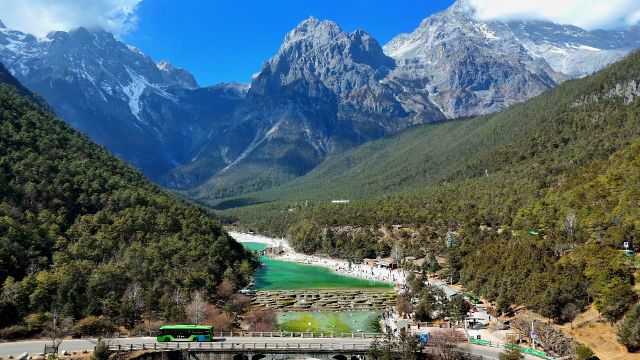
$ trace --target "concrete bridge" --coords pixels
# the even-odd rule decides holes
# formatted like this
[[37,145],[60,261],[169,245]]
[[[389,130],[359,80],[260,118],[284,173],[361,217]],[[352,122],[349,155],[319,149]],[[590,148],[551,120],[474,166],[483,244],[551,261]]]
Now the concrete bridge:
[[359,310],[383,310],[395,306],[396,294],[390,289],[374,289],[370,290],[364,289],[329,289],[325,290],[273,290],[257,291],[251,294],[253,304],[281,310],[298,311],[336,311]]
[[254,344],[248,343],[231,344],[219,343],[189,343],[181,345],[176,343],[166,344],[159,344],[139,345],[128,347],[111,347],[112,351],[120,354],[129,353],[128,360],[276,360],[299,359],[340,360],[365,360],[369,344],[363,343],[343,343],[339,344],[313,343],[296,343],[286,344],[275,342]]
[[[231,360],[253,360],[318,358],[324,360],[350,360],[354,357],[367,360],[366,349],[370,346],[372,339],[367,337],[360,338],[356,336],[347,338],[291,337],[229,337],[217,339],[210,343],[157,343],[153,337],[122,338],[108,339],[112,351],[121,353],[124,358],[135,358],[141,360],[206,360],[210,359]],[[40,355],[45,345],[49,345],[51,340],[32,340],[0,343],[0,360],[18,357],[25,353],[32,355],[36,359],[45,357]],[[457,351],[472,355],[477,359],[490,360],[498,360],[503,349],[498,347],[486,346],[465,342],[454,345]],[[60,351],[70,352],[71,356],[62,356],[63,359],[69,359],[77,353],[92,351],[96,345],[97,339],[69,339],[62,343]],[[525,360],[540,360],[540,358],[526,353]],[[259,359],[261,353],[266,357]],[[204,353],[213,353],[205,356]]]

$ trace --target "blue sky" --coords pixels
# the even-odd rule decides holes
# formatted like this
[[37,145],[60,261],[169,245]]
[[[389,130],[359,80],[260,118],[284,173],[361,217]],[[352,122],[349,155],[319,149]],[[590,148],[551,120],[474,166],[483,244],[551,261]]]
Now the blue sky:
[[183,67],[193,73],[201,86],[230,81],[249,82],[253,74],[259,71],[263,63],[277,53],[286,33],[310,15],[335,21],[347,32],[360,28],[372,34],[382,45],[401,32],[409,32],[416,28],[422,19],[449,6],[454,0],[276,0],[270,1],[226,0],[190,0],[183,2],[172,0],[145,0],[139,4],[137,14],[138,20],[136,28],[122,36],[122,40],[141,49],[157,61],[167,59],[176,66]]

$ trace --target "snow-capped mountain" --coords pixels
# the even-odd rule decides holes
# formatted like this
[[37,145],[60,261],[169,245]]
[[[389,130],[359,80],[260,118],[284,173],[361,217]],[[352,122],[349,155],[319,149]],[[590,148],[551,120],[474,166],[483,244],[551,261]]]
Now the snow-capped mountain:
[[277,54],[267,61],[250,85],[233,83],[200,88],[191,74],[164,61],[157,63],[139,50],[121,42],[105,31],[80,29],[67,32],[54,32],[43,38],[8,29],[0,22],[0,61],[29,89],[42,96],[63,119],[167,187],[198,190],[203,197],[220,197],[270,187],[306,173],[330,155],[361,143],[397,132],[412,125],[497,112],[511,105],[533,97],[565,80],[587,75],[617,60],[640,45],[640,30],[636,27],[620,31],[588,31],[575,27],[542,22],[520,22],[478,21],[464,0],[459,0],[448,9],[425,19],[413,33],[399,35],[383,47],[365,31],[344,32],[335,22],[310,17],[287,34]]
[[[53,32],[43,39],[2,27],[0,31],[0,61],[26,86],[46,99],[57,114],[75,128],[87,134],[95,141],[142,170],[152,178],[156,178],[178,165],[188,161],[206,139],[206,134],[215,123],[216,111],[213,105],[224,100],[216,98],[220,91],[202,92],[192,75],[185,70],[174,67],[166,61],[157,63],[139,50],[115,39],[112,34],[101,30],[91,31],[81,28],[68,32]],[[191,111],[196,105],[192,103],[193,96],[212,106],[195,114]]]
[[636,26],[620,31],[605,31],[601,30],[589,31],[570,25],[560,25],[549,22],[537,21],[528,21],[507,23],[514,35],[523,45],[527,50],[536,56],[545,59],[555,71],[562,73],[571,78],[577,78],[587,76],[620,59],[633,50],[640,48],[640,28]]
[[498,112],[511,105],[531,98],[567,79],[585,76],[617,60],[639,46],[640,34],[637,28],[620,31],[588,31],[572,26],[558,25],[546,22],[521,22],[479,21],[474,18],[473,9],[463,0],[459,0],[448,9],[425,19],[416,30],[409,34],[401,34],[384,46],[385,53],[396,60],[398,65],[385,81],[399,89],[401,100],[405,106],[419,110],[425,103],[435,103],[448,118],[463,117]]

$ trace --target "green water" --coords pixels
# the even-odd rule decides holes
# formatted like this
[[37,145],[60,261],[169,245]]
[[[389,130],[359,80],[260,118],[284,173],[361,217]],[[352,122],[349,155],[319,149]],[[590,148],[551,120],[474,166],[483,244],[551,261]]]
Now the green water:
[[278,331],[298,332],[353,333],[358,332],[375,333],[380,333],[380,327],[379,321],[382,313],[373,311],[353,311],[351,312],[296,312],[278,313]]
[[[272,259],[265,257],[261,257],[262,267],[254,275],[254,289],[261,290],[280,290],[358,288],[391,288],[390,284],[340,275],[327,268]],[[277,327],[279,331],[300,332],[349,333],[355,332],[380,333],[380,327],[379,322],[382,314],[378,311],[352,311],[348,312],[278,312],[277,317],[278,323]],[[247,242],[242,244],[247,248],[257,251],[264,250],[267,246],[263,244]]]
[[251,250],[257,251],[261,251],[267,248],[267,244],[249,242],[245,242],[241,244],[244,246],[242,247],[244,247]]
[[[271,259],[267,257],[261,257],[262,267],[254,273],[254,284],[253,288],[257,290],[289,290],[312,289],[338,289],[343,288],[347,289],[380,288],[391,288],[390,284],[347,276],[341,275],[336,273],[330,269],[323,267]],[[246,242],[242,244],[247,248],[258,251],[266,249],[266,245],[257,243]]]

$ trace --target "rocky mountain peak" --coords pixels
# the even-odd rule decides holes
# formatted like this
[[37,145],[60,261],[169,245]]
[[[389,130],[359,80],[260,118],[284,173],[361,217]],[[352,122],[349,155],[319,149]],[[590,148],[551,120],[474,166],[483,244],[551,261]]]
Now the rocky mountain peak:
[[472,15],[474,11],[470,4],[469,4],[467,0],[456,0],[449,8],[444,11],[449,14],[454,15],[465,17],[471,16]]
[[464,0],[459,0],[446,10],[428,17],[412,33],[399,35],[383,47],[386,54],[394,58],[398,64],[389,81],[400,84],[403,90],[410,89],[408,97],[412,103],[433,102],[448,117],[464,117],[497,112],[512,104],[528,99],[566,79],[537,56],[529,52],[505,23],[494,21],[479,21],[473,18],[473,11]]
[[3,20],[0,20],[0,29],[2,29],[6,28],[5,24],[1,21]]
[[156,64],[157,68],[162,72],[164,79],[168,82],[174,83],[178,85],[187,89],[195,89],[199,87],[197,82],[193,76],[187,70],[173,66],[168,60],[163,60]]
[[347,35],[335,22],[326,20],[321,21],[314,17],[309,17],[287,34],[279,53],[270,60],[253,82],[250,93],[259,94],[302,81],[315,87],[320,85],[339,97],[349,97],[353,90],[366,87],[375,88],[383,87],[378,81],[395,66],[395,62],[384,54],[380,45],[373,37],[359,29]]
[[163,60],[158,63],[157,64],[158,69],[162,70],[163,71],[168,71],[166,72],[173,70],[174,68],[171,63],[167,60],[165,60],[167,59]]
[[285,41],[281,47],[281,51],[301,41],[309,41],[316,44],[328,43],[342,35],[343,37],[345,35],[341,28],[333,21],[325,20],[321,21],[315,17],[311,16],[303,21],[285,36]]

